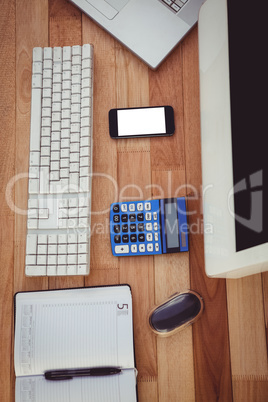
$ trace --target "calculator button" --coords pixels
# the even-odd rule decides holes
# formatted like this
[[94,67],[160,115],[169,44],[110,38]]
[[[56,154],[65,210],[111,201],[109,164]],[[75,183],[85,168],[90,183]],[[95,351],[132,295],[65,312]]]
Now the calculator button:
[[136,232],[136,224],[132,224],[134,223],[130,224],[130,232]]
[[146,238],[147,241],[149,242],[153,240],[153,236],[152,233],[147,233]]
[[127,245],[122,245],[118,246],[115,246],[114,250],[116,254],[122,254],[129,253],[129,246]]
[[122,242],[124,243],[128,243],[129,241],[129,235],[122,235]]
[[119,213],[119,204],[115,204],[113,207],[113,212],[115,213]]
[[143,232],[144,230],[144,224],[143,223],[139,223],[138,226],[138,230],[139,232]]
[[153,212],[153,219],[156,220],[157,220],[157,212]]
[[131,214],[129,215],[129,219],[131,222],[135,222],[136,220],[136,215],[135,214]]
[[154,230],[157,231],[158,229],[158,223],[156,222],[154,222]]
[[143,211],[143,203],[138,203],[137,206],[137,210],[139,211]]
[[137,242],[137,235],[135,234],[131,234],[130,237],[130,241],[133,242]]
[[120,243],[121,241],[121,236],[119,235],[115,235],[114,238],[114,242],[116,243]]
[[114,233],[120,233],[120,225],[114,225],[113,228]]
[[127,222],[128,220],[128,215],[127,214],[123,214],[121,217],[122,222]]
[[159,236],[158,233],[155,233],[154,236],[154,240],[157,241],[159,240]]
[[149,252],[153,252],[153,244],[152,243],[148,243],[147,246],[147,251]]
[[122,227],[122,232],[128,232],[128,225],[127,224],[123,224]]
[[137,213],[137,220],[140,221],[144,221],[144,214],[143,213],[139,213],[138,215]]
[[151,209],[151,203],[150,202],[146,202],[145,205],[145,210],[150,211]]
[[145,215],[145,220],[149,221],[150,220],[152,219],[152,215],[151,212],[147,212]]
[[113,218],[113,220],[115,223],[120,222],[120,215],[114,215]]
[[146,223],[146,230],[148,231],[152,231],[152,223]]
[[138,245],[134,244],[132,245],[131,246],[131,252],[133,253],[137,253],[137,246]]
[[127,204],[121,204],[121,211],[123,212],[127,212]]
[[135,204],[131,203],[130,205],[129,203],[129,210],[130,212],[134,212],[135,210]]
[[159,250],[159,245],[157,242],[155,245],[155,251],[158,252]]
[[140,253],[145,252],[145,244],[139,244],[139,252],[142,252]]
[[145,235],[146,234],[142,233],[138,235],[138,239],[140,242],[144,242],[145,240]]

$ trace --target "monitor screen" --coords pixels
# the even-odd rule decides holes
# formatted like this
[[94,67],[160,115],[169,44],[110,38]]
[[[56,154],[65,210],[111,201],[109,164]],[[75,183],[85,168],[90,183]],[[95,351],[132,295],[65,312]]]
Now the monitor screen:
[[266,52],[267,33],[266,12],[247,0],[227,0],[228,18],[229,56],[230,80],[231,118],[233,163],[234,197],[236,252],[268,242],[268,148],[267,144],[268,105],[267,97],[268,91],[268,64]]

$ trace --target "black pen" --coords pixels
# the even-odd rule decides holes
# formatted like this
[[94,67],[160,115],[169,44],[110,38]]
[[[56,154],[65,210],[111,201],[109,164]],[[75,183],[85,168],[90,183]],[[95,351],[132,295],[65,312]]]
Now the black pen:
[[44,374],[46,379],[49,380],[55,381],[60,380],[66,380],[74,378],[72,377],[94,376],[104,376],[117,374],[121,373],[121,369],[118,367],[113,367],[107,366],[109,367],[98,367],[88,368],[74,369],[50,370],[45,372]]

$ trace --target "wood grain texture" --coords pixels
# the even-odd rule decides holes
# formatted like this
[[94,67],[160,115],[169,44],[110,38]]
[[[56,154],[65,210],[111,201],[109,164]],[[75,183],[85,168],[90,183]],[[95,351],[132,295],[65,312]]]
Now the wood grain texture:
[[[240,279],[227,281],[228,299],[229,329],[230,337],[232,372],[233,376],[259,376],[263,375],[268,377],[268,372],[267,351],[265,325],[265,319],[263,301],[261,274]],[[257,334],[254,328],[258,328]]]
[[81,11],[69,2],[66,2],[66,0],[49,0],[49,37],[50,41],[49,45],[53,47],[56,46],[68,46],[81,45],[82,39],[82,31],[81,27],[82,23],[82,15]]
[[246,401],[259,402],[267,402],[268,396],[268,378],[263,376],[258,378],[251,377],[247,378],[239,377],[233,377],[233,398],[234,402],[242,402]]
[[184,137],[183,116],[183,86],[182,63],[182,57],[181,46],[179,46],[159,68],[156,72],[151,70],[149,74],[150,96],[150,105],[157,106],[170,105],[174,108],[175,130],[175,134],[170,137],[161,137],[151,141],[151,160],[152,170],[172,170],[180,168],[185,169]]
[[[0,170],[1,186],[0,195],[1,243],[0,266],[0,328],[1,372],[0,385],[1,401],[15,401],[14,390],[15,380],[13,358],[13,297],[15,291],[68,287],[129,283],[133,291],[135,348],[138,371],[138,389],[140,402],[201,402],[263,402],[268,400],[267,336],[268,308],[268,273],[238,280],[226,280],[207,278],[204,270],[202,212],[198,54],[198,28],[194,28],[157,70],[153,72],[143,63],[67,0],[2,0],[0,18],[0,73],[1,77],[0,105],[1,125]],[[26,226],[27,186],[30,120],[32,47],[37,46],[65,46],[92,42],[94,49],[93,164],[91,255],[91,272],[87,278],[25,278],[24,271]],[[156,257],[118,258],[112,256],[109,235],[109,209],[112,202],[120,200],[160,198],[187,195],[190,229],[190,252]],[[174,107],[176,131],[173,137],[116,141],[109,138],[108,111],[114,107],[160,105],[169,104]],[[158,338],[149,330],[147,316],[155,303],[159,303],[175,292],[190,287],[204,297],[205,310],[200,320],[191,327],[169,338]],[[8,203],[5,193],[9,182]],[[12,204],[20,209],[16,212],[12,208]]]
[[[1,183],[0,198],[0,242],[1,246],[0,261],[0,352],[1,356],[0,367],[1,372],[0,381],[0,388],[1,398],[5,401],[11,401],[13,398],[14,381],[13,370],[13,308],[14,264],[14,226],[15,218],[14,213],[9,205],[14,203],[14,188],[10,189],[9,199],[6,199],[6,191],[8,183],[15,173],[15,77],[15,1],[1,1],[0,26],[0,71],[5,80],[6,86],[1,80],[0,103],[1,128],[0,141],[0,179]],[[9,20],[9,24],[5,23]]]
[[191,288],[201,294],[204,300],[205,308],[202,318],[193,327],[196,401],[223,401],[232,401],[232,385],[230,367],[230,358],[228,334],[228,320],[226,302],[226,289],[225,280],[209,279],[204,272],[204,259],[202,217],[201,178],[199,103],[198,43],[198,32],[196,27],[187,37],[183,43],[183,71],[184,93],[184,116],[187,184],[190,191],[188,199],[188,204],[190,231],[190,264]]
[[31,100],[31,74],[32,52],[33,47],[38,46],[48,46],[48,1],[37,2],[34,0],[21,0],[16,3],[16,111],[16,163],[15,206],[20,209],[15,216],[15,258],[14,262],[15,276],[15,291],[27,289],[38,289],[47,288],[47,279],[37,278],[26,278],[24,273],[25,267],[26,212],[27,211],[28,189],[28,171],[29,149],[30,118]]
[[263,293],[264,312],[265,316],[265,322],[266,338],[267,346],[268,344],[268,273],[266,272],[262,274]]
[[138,378],[138,397],[139,402],[154,402],[158,400],[158,396],[157,383],[156,379],[153,377],[150,379],[146,379],[148,380],[143,381]]
[[[115,45],[116,53],[115,51],[116,74],[115,78],[116,92],[116,104],[111,106],[111,108],[144,107],[149,105],[149,78],[148,67],[138,59],[128,50],[118,43],[116,41]],[[150,139],[145,138],[141,139],[136,138],[131,141],[127,139],[116,140],[118,150],[125,150],[123,151],[132,150],[150,150]]]

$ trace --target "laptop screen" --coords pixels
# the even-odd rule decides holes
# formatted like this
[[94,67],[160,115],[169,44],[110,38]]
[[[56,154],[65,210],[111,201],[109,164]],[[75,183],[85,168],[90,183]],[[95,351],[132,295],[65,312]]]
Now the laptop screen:
[[230,71],[231,115],[233,158],[234,201],[236,244],[236,252],[268,242],[268,237],[268,127],[268,78],[267,43],[267,30],[266,13],[263,7],[254,5],[248,0],[228,0],[229,67]]

